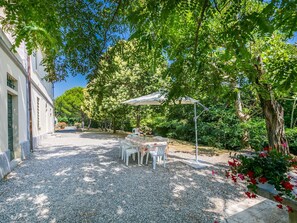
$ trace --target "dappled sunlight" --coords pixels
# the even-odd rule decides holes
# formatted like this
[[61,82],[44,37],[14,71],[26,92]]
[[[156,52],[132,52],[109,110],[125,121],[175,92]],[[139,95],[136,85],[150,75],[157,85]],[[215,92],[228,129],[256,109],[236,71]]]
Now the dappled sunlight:
[[175,185],[173,191],[173,196],[175,197],[179,197],[181,192],[186,190],[185,186],[179,185]]
[[79,153],[79,151],[69,151],[65,152],[59,152],[48,154],[44,156],[40,157],[36,157],[37,160],[46,160],[54,158],[60,158],[65,157],[78,155]]
[[95,182],[96,180],[94,178],[88,177],[87,176],[82,179],[86,182]]
[[62,136],[54,140],[52,139],[34,151],[32,159],[27,161],[8,176],[7,180],[0,183],[0,222],[9,222],[4,219],[23,222],[70,222],[72,218],[79,222],[106,222],[106,218],[111,222],[146,222],[157,219],[161,222],[170,222],[172,218],[187,222],[212,222],[216,219],[226,219],[232,212],[234,216],[238,211],[231,209],[244,200],[242,187],[236,187],[230,181],[226,179],[223,173],[225,166],[219,164],[196,170],[170,157],[164,169],[162,162],[158,164],[156,170],[152,170],[151,159],[148,165],[138,165],[136,161],[130,161],[128,168],[119,157],[118,141],[110,135],[104,140],[105,135],[95,134],[84,134],[84,138],[77,134],[65,133],[67,137]]
[[46,219],[50,216],[48,216],[49,212],[49,208],[47,207],[50,203],[49,204],[48,197],[44,194],[39,194],[41,195],[37,195],[33,200],[33,202],[37,207],[37,211],[36,215],[37,215],[39,219]]
[[123,208],[119,206],[117,210],[117,214],[120,215],[122,215],[124,212]]
[[68,171],[71,171],[73,169],[70,167],[65,169],[64,169],[53,174],[56,176],[69,176],[72,174]]

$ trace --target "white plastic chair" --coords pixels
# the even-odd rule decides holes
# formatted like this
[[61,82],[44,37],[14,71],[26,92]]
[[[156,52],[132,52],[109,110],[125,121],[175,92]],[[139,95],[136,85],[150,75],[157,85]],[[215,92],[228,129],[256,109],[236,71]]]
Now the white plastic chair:
[[166,166],[166,162],[167,158],[166,151],[167,145],[155,145],[151,147],[149,153],[147,155],[146,160],[146,164],[148,164],[148,158],[150,154],[153,158],[153,168],[155,171],[156,166],[157,158],[160,157],[163,159],[164,167]]
[[123,140],[120,142],[121,154],[121,159],[126,163],[127,167],[129,162],[129,157],[132,155],[133,160],[135,160],[135,154],[138,154],[138,165],[139,163],[139,151],[137,147],[138,146],[136,146],[125,140]]
[[[169,139],[161,136],[154,136],[153,138],[161,142],[167,142],[168,145],[169,143]],[[156,161],[160,162],[161,158],[162,157],[158,157],[158,160]]]
[[125,150],[125,160],[127,167],[129,163],[129,157],[132,155],[133,160],[135,160],[135,154],[137,154],[138,156],[137,155],[138,161],[138,166],[140,161],[139,160],[140,155],[139,157],[139,151],[138,148],[132,147],[134,148],[130,148]]
[[132,130],[132,134],[139,135],[141,134],[139,130],[139,128],[133,128]]

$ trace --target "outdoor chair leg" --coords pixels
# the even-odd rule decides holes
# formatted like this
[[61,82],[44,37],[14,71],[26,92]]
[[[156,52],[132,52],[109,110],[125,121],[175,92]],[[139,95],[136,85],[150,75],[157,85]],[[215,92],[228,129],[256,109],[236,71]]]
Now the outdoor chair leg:
[[147,151],[146,162],[146,166],[148,163],[148,161],[150,153],[148,152]]
[[121,156],[122,160],[126,161],[125,160],[125,150],[126,149],[122,148],[122,158]]
[[143,156],[141,152],[139,152],[140,154],[140,163],[142,166],[143,162]]
[[166,162],[167,158],[165,154],[163,157],[164,167],[165,169],[166,165]]
[[135,161],[135,154],[132,154],[133,161]]
[[125,157],[126,159],[126,166],[128,166],[129,160],[129,154],[127,152]]
[[156,167],[156,163],[157,157],[156,156],[153,156],[153,167],[154,171]]

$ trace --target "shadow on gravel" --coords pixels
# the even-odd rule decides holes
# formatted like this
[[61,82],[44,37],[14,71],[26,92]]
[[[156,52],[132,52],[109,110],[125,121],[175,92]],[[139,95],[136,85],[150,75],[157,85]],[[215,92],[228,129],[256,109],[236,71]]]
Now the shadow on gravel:
[[[220,174],[213,176],[210,169],[195,170],[179,162],[169,162],[166,168],[159,164],[154,172],[151,166],[139,166],[131,160],[127,168],[119,158],[119,144],[115,137],[103,134],[82,133],[75,138],[67,138],[67,142],[62,141],[64,137],[49,140],[33,154],[33,158],[27,161],[9,175],[8,180],[0,182],[0,222],[203,222],[211,222],[224,217],[223,212],[228,202],[242,199],[240,186],[235,187]],[[218,172],[222,169],[221,166],[215,166]]]

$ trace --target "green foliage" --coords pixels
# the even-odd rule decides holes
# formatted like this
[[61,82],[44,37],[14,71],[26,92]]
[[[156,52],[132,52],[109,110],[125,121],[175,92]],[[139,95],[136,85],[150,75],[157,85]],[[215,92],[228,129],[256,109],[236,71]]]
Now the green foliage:
[[63,122],[68,123],[68,118],[65,116],[61,117],[58,117],[58,122]]
[[78,73],[85,74],[89,74],[97,68],[99,59],[109,44],[119,39],[124,27],[119,22],[120,9],[122,4],[114,1],[89,0],[79,1],[75,0],[59,1],[37,0],[23,0],[9,1],[0,1],[0,8],[4,7],[5,17],[0,20],[1,24],[16,37],[15,47],[18,47],[22,41],[25,41],[29,53],[32,53],[34,49],[41,48],[45,56],[43,63],[46,67],[48,74],[47,79],[54,81],[63,79],[70,74],[76,75]]
[[[225,173],[228,178],[231,174],[231,179],[235,182],[240,179],[247,183],[247,188],[256,194],[259,184],[263,184],[267,182],[273,186],[278,191],[278,195],[273,198],[280,203],[283,199],[280,197],[288,197],[296,200],[295,194],[293,192],[294,186],[291,182],[291,177],[287,174],[291,168],[296,166],[296,160],[293,160],[291,156],[280,153],[275,150],[271,151],[268,147],[263,149],[265,151],[258,152],[249,156],[245,155],[240,155],[232,161],[228,161],[230,168],[231,169]],[[247,197],[251,197],[250,192],[246,192]],[[255,197],[253,193],[252,197]]]
[[234,109],[222,106],[211,106],[209,112],[203,114],[202,120],[198,120],[198,134],[201,139],[199,143],[219,148],[232,149],[241,149],[241,139],[243,130],[240,123],[239,119],[236,117]]
[[268,145],[267,134],[265,123],[265,120],[261,118],[257,117],[254,117],[249,120],[249,121],[245,123],[241,123],[241,127],[248,130],[250,138],[249,142],[252,149],[253,148],[255,150],[259,150],[259,148],[263,148]]
[[290,152],[291,152],[295,155],[297,155],[297,129],[296,127],[292,129],[287,128],[286,131],[286,135],[288,142],[290,150]]
[[109,49],[100,61],[100,67],[90,78],[85,95],[85,101],[89,110],[88,115],[91,118],[97,120],[112,120],[114,129],[119,127],[118,123],[122,123],[129,117],[136,119],[137,115],[141,115],[141,108],[137,108],[122,104],[123,101],[140,96],[151,93],[160,89],[165,83],[161,78],[161,73],[166,67],[165,60],[161,57],[157,60],[158,64],[155,68],[152,68],[152,62],[151,57],[146,48],[138,44],[137,41],[121,41],[114,47]]
[[64,121],[70,124],[74,124],[74,122],[81,121],[84,119],[85,113],[84,115],[83,106],[84,99],[83,94],[83,88],[81,87],[76,87],[69,90],[65,91],[66,92],[62,95],[56,98],[55,102],[56,114],[57,115],[59,120]]
[[[254,178],[265,176],[269,183],[279,186],[281,182],[285,180],[287,172],[288,172],[291,165],[290,161],[293,157],[279,153],[275,149],[267,154],[263,152],[262,153],[258,153],[254,156],[250,157],[242,155],[241,154],[238,158],[241,162],[238,168],[238,173],[246,174],[250,171],[254,172]],[[260,155],[263,154],[264,158]],[[279,187],[275,189],[280,189]]]

